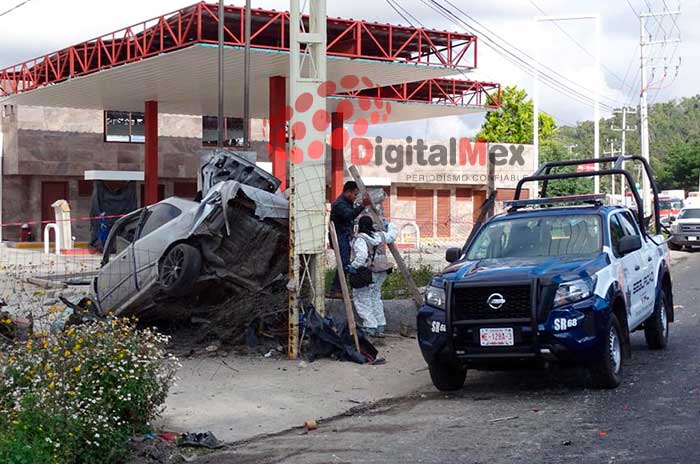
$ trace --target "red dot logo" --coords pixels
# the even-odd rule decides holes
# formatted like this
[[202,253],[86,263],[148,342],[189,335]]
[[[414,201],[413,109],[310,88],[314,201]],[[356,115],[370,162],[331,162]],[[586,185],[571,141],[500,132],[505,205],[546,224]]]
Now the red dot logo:
[[[379,98],[378,92],[372,92],[378,85],[368,77],[349,74],[339,79],[337,83],[331,80],[327,80],[318,85],[315,93],[305,92],[298,96],[292,105],[285,106],[284,120],[289,123],[296,117],[301,119],[304,114],[310,111],[315,98],[337,97],[331,100],[331,109],[336,98],[340,98],[333,111],[340,114],[343,123],[349,125],[350,129],[341,126],[334,129],[331,135],[331,147],[337,150],[346,148],[352,139],[351,135],[362,137],[367,134],[371,125],[388,121],[392,110],[391,104]],[[309,119],[305,118],[307,124],[300,120],[294,121],[289,128],[292,140],[303,142],[306,147],[306,154],[300,146],[294,145],[289,151],[290,162],[301,163],[306,155],[311,160],[321,159],[326,149],[325,136],[318,140],[309,140],[309,130],[325,133],[331,125],[331,113],[325,109],[316,109]],[[274,155],[284,151],[284,148],[273,148],[268,142],[267,149],[269,154]]]

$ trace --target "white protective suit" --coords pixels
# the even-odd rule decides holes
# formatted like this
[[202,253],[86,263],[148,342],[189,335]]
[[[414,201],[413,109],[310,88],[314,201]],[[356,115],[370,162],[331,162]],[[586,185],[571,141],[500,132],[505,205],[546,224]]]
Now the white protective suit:
[[[366,287],[353,290],[353,301],[358,314],[362,318],[362,327],[375,330],[386,325],[383,303],[381,297],[381,287],[387,276],[387,271],[373,273],[373,283]],[[374,232],[372,236],[362,233],[357,235],[352,243],[352,255],[351,266],[357,268],[370,265],[372,254],[374,249],[384,244],[393,243],[398,233],[396,226],[388,222],[387,232]]]

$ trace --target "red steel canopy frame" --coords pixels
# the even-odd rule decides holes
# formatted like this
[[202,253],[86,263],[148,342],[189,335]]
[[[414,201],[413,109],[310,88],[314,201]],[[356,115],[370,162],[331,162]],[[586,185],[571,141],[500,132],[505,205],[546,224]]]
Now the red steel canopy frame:
[[[36,89],[75,77],[82,76],[197,44],[217,44],[217,5],[202,2],[44,56],[0,70],[0,96],[9,96]],[[476,36],[466,34],[360,21],[351,19],[329,18],[327,24],[327,54],[331,56],[382,61],[470,70],[476,68],[477,56]],[[252,48],[282,51],[289,51],[289,12],[254,9],[252,13],[251,44]],[[226,10],[225,29],[225,44],[229,46],[244,46],[244,7],[227,6]],[[431,83],[427,88],[439,91],[439,87]]]
[[362,97],[401,102],[438,104],[489,108],[494,109],[500,108],[501,102],[501,91],[500,84],[474,81],[470,81],[441,78],[363,89],[333,95],[340,97],[358,98]]

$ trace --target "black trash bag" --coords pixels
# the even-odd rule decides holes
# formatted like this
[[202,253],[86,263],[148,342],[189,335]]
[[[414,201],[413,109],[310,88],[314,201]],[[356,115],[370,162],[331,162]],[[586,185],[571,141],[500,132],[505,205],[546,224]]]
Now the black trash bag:
[[203,433],[185,433],[178,442],[178,446],[197,447],[201,447],[211,449],[218,449],[223,447],[224,443],[217,439],[211,431]]
[[362,331],[358,331],[358,339],[360,346],[360,353],[355,347],[354,341],[346,321],[335,322],[330,316],[322,317],[312,305],[308,305],[306,312],[306,325],[310,341],[310,346],[308,352],[308,357],[311,362],[319,358],[330,357],[345,361],[351,361],[361,364],[374,362],[378,353],[377,349],[367,339]]

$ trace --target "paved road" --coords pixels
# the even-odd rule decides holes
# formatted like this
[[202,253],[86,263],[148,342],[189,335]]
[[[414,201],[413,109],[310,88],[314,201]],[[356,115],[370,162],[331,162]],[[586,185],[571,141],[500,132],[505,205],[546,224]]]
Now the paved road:
[[464,389],[457,394],[445,395],[431,390],[376,407],[360,414],[323,423],[318,430],[303,435],[299,430],[259,440],[198,462],[212,463],[512,463],[700,463],[700,307],[700,253],[694,253],[675,263],[673,269],[677,321],[671,326],[671,337],[668,349],[659,353],[647,350],[642,332],[633,334],[633,357],[625,366],[623,385],[616,390],[600,391],[589,389],[586,371],[575,369],[549,373],[542,371],[499,373],[470,372]]

